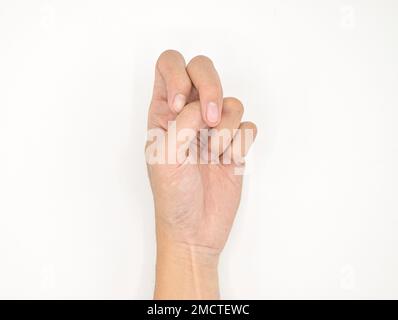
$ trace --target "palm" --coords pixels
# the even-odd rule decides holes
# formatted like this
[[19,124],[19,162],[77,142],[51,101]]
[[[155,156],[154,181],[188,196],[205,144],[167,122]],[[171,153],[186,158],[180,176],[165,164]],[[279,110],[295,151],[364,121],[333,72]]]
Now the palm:
[[234,174],[233,165],[211,164],[206,165],[200,164],[188,164],[177,167],[168,165],[164,166],[154,166],[150,172],[154,187],[155,199],[160,199],[162,210],[158,210],[159,218],[167,225],[171,226],[174,234],[178,241],[187,242],[194,245],[212,248],[218,251],[222,249],[231,227],[240,199],[242,180],[241,176]]

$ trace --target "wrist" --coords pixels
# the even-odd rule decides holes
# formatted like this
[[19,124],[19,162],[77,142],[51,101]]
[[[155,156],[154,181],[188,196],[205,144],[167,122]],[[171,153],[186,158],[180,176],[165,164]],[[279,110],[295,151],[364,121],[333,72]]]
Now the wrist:
[[167,234],[157,230],[157,251],[156,276],[155,299],[219,299],[218,272],[218,266],[219,256],[218,252],[210,248],[205,247],[174,240],[167,236]]

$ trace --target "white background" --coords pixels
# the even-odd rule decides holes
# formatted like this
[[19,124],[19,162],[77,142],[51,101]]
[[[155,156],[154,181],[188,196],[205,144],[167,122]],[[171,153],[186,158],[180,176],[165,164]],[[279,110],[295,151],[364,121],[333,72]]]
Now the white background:
[[245,103],[245,119],[257,122],[260,134],[250,155],[242,202],[232,234],[223,255],[220,267],[222,298],[398,298],[398,127],[398,2],[374,0],[286,1],[12,1],[0,0],[0,298],[151,298],[154,281],[154,240],[152,199],[143,155],[147,111],[152,86],[154,62],[163,50],[173,48],[182,52],[187,60],[200,53],[212,58],[220,73],[226,96],[236,96]]

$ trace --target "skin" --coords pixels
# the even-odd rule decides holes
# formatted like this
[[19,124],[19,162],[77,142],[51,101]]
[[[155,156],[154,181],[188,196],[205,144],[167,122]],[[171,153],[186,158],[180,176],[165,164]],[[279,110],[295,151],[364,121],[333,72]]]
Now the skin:
[[[238,141],[236,134],[233,139],[228,141],[211,156],[222,157],[219,164],[189,164],[184,157],[176,163],[154,164],[148,165],[148,173],[153,193],[156,219],[157,253],[155,299],[219,299],[218,270],[219,258],[227,240],[239,205],[242,186],[242,175],[236,175],[236,169],[245,166],[241,163],[223,163],[222,154],[228,151],[235,155],[238,143],[242,148],[238,157],[244,158],[250,145],[244,145],[244,139]],[[244,111],[242,103],[235,98],[224,98],[220,80],[212,61],[204,56],[196,56],[187,65],[180,52],[169,50],[161,54],[156,64],[154,88],[148,116],[148,129],[158,128],[168,134],[168,121],[176,121],[177,133],[187,127],[197,131],[202,128],[211,128],[231,130],[238,129],[252,129],[256,133],[256,126],[250,122],[240,122]],[[199,149],[208,147],[197,144],[198,139],[190,141]]]

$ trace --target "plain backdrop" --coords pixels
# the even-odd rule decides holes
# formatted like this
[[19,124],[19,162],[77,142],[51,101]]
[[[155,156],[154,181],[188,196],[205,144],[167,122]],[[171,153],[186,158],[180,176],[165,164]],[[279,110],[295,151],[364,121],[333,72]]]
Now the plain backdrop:
[[245,119],[255,121],[259,130],[258,138],[250,154],[240,210],[220,265],[222,297],[235,299],[296,298],[398,298],[398,2],[394,0],[266,1],[170,1],[22,1],[0,0],[0,298],[92,298],[151,299],[153,290],[155,253],[153,205],[143,153],[146,131],[146,120],[156,59],[164,49],[178,49],[188,60],[199,54],[209,55],[219,71],[226,96],[237,96],[245,105]]

